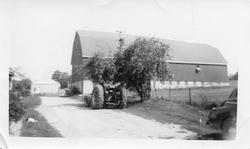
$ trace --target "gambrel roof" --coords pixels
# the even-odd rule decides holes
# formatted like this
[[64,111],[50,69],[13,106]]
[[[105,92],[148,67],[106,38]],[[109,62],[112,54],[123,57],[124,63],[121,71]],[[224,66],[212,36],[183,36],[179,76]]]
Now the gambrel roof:
[[[206,44],[197,43],[193,43],[163,39],[161,40],[165,42],[170,46],[170,53],[172,57],[171,61],[178,63],[200,63],[209,64],[228,65],[225,59],[218,49],[215,48]],[[119,37],[118,33],[103,32],[95,31],[89,31],[77,30],[74,43],[74,48],[77,48],[83,57],[90,57],[99,52],[103,53],[107,57],[112,57],[115,52],[116,52],[119,45]],[[131,43],[139,36],[124,34],[121,35],[125,42],[123,46],[127,46]],[[74,55],[72,55],[72,64],[73,60]]]

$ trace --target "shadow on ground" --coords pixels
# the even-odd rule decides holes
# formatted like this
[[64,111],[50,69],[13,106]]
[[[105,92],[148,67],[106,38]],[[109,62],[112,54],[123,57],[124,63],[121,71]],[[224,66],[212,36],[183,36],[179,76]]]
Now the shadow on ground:
[[199,140],[223,140],[222,137],[223,136],[219,133],[212,133],[203,135],[202,136],[197,138]]

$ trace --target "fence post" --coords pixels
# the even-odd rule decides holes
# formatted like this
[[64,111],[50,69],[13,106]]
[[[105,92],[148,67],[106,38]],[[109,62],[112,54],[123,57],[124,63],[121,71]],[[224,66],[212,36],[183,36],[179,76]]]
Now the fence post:
[[191,91],[191,88],[188,88],[189,94],[189,103],[191,106],[192,102]]
[[169,85],[169,99],[171,102],[171,87]]

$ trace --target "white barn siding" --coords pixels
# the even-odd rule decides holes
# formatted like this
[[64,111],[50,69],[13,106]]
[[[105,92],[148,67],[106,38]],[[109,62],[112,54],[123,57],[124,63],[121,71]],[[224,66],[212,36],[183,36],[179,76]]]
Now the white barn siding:
[[80,81],[73,83],[72,82],[72,86],[74,86],[78,88],[80,92],[81,90],[82,94],[86,95],[87,94],[91,94],[93,89],[94,83],[93,85],[92,81],[88,80],[82,80],[84,81]]
[[163,82],[157,81],[151,81],[151,88],[154,89],[154,88],[158,89],[162,89],[173,88],[171,89],[178,88],[185,88],[192,87],[190,88],[197,87],[223,87],[231,85],[228,83],[230,82],[203,82],[199,81],[195,82],[191,81],[167,81]]
[[93,89],[94,83],[93,85],[92,81],[88,80],[84,80],[83,83],[83,92],[81,92],[85,95],[86,94],[91,94]]

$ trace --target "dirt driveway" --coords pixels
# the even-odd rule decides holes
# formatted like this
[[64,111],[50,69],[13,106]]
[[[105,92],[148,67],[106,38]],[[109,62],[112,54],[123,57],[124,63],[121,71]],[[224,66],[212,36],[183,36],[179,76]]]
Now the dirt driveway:
[[180,126],[171,124],[163,124],[159,122],[152,120],[145,119],[141,117],[132,114],[126,113],[121,110],[104,109],[100,110],[93,110],[89,108],[83,106],[83,103],[79,101],[64,97],[41,97],[43,103],[35,109],[42,114],[47,120],[50,124],[60,132],[63,137],[95,137],[118,138],[151,138],[174,139],[186,139],[187,137],[194,136],[195,133],[180,128]]

